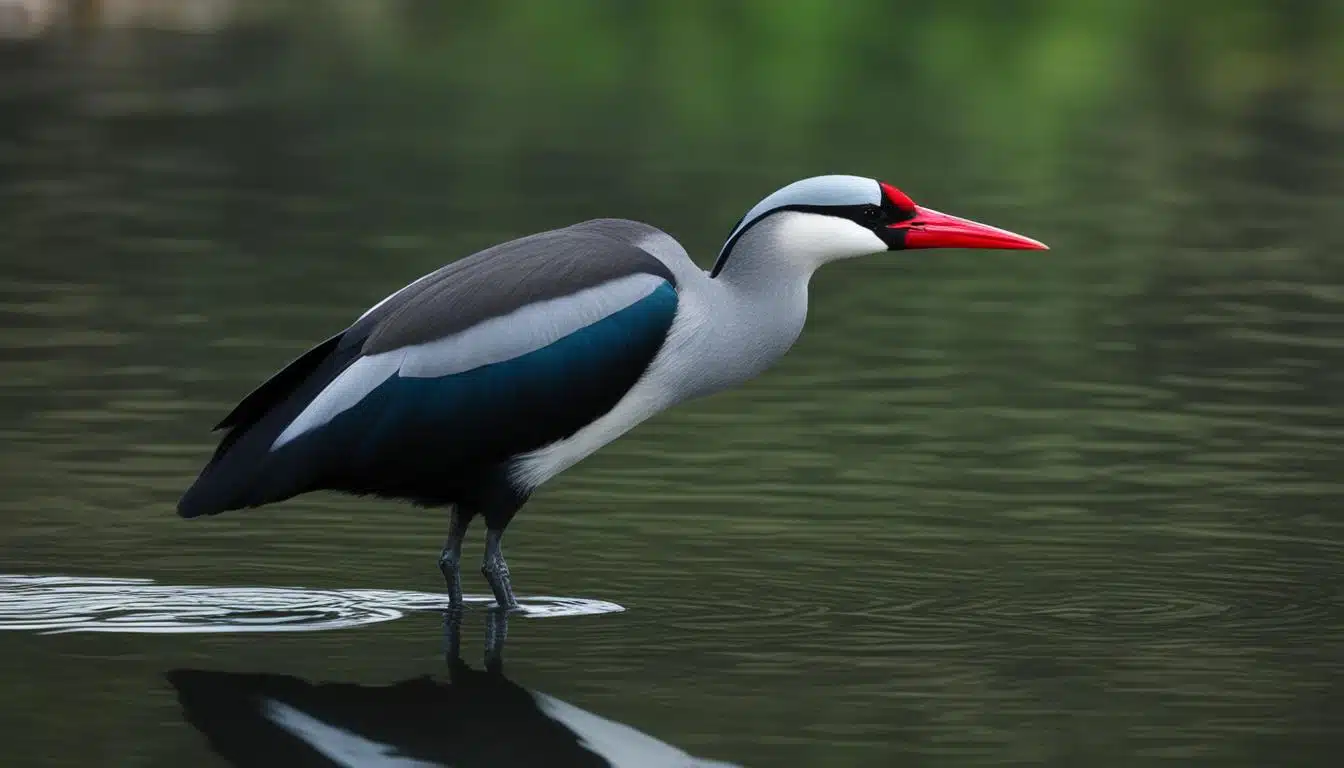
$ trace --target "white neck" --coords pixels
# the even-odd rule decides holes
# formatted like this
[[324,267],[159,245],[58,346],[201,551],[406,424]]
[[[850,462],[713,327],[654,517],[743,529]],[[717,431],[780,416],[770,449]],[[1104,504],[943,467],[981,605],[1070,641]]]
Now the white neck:
[[773,292],[788,284],[801,283],[805,287],[814,272],[826,263],[886,251],[886,246],[873,232],[847,219],[819,214],[784,210],[764,218],[741,235],[730,252],[717,278],[747,290]]
[[702,331],[719,366],[715,390],[756,376],[784,355],[801,334],[807,315],[809,282],[814,272],[826,263],[887,250],[885,244],[872,232],[844,218],[794,211],[781,211],[758,221],[738,238],[717,276],[709,281],[714,306],[709,308],[709,323]]

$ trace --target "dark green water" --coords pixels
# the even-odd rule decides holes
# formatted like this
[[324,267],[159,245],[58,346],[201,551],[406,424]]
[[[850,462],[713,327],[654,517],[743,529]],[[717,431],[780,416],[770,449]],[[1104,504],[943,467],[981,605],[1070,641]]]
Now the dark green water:
[[[152,578],[163,584],[434,590],[445,519],[395,504],[318,495],[250,513],[182,522],[171,507],[214,445],[207,428],[273,369],[422,272],[500,240],[598,215],[647,219],[676,235],[704,265],[745,208],[782,183],[821,172],[885,177],[925,204],[1042,238],[1051,253],[912,252],[830,267],[815,278],[810,323],[795,351],[756,383],[657,417],[545,488],[511,526],[507,546],[519,594],[581,596],[619,602],[624,614],[511,621],[504,662],[508,678],[702,756],[755,766],[1024,765],[1333,766],[1344,743],[1344,143],[1344,20],[1339,3],[974,4],[918,9],[876,3],[676,4],[330,4],[323,13],[233,9],[204,32],[66,23],[0,44],[0,573]],[[179,668],[268,673],[374,686],[443,671],[437,615],[419,615],[333,632],[185,635],[0,632],[4,765],[221,765],[182,714],[165,672]],[[479,662],[484,615],[467,613],[465,655]]]

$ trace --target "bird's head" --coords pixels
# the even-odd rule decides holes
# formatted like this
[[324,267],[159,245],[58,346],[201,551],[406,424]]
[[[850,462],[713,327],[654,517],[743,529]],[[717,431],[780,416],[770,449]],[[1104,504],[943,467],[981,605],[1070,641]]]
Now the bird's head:
[[921,207],[893,185],[873,179],[846,175],[828,175],[804,179],[780,188],[755,205],[734,227],[719,254],[710,276],[716,277],[727,268],[731,270],[737,251],[768,252],[807,272],[831,261],[885,251],[942,248],[1047,250],[1046,244],[1009,231]]

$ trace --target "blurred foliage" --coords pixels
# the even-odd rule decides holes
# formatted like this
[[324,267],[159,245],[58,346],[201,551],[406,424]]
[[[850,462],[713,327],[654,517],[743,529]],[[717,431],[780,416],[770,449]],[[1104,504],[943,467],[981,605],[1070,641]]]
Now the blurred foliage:
[[[678,236],[704,262],[741,211],[770,189],[804,174],[850,172],[889,178],[921,201],[1041,236],[1060,254],[1014,267],[1019,300],[1034,307],[1042,353],[1063,354],[1058,333],[1096,318],[1093,301],[1078,296],[1099,286],[1121,296],[1200,273],[1278,265],[1301,274],[1338,273],[1343,239],[1335,226],[1344,190],[1344,4],[1330,0],[1168,2],[1164,0],[907,3],[870,0],[575,2],[444,3],[332,0],[323,4],[255,3],[236,6],[232,26],[191,40],[67,34],[53,63],[83,72],[75,109],[117,112],[96,137],[129,152],[116,127],[140,125],[156,134],[141,145],[160,164],[183,158],[224,167],[250,189],[241,205],[256,222],[242,238],[348,237],[336,221],[359,221],[363,239],[416,244],[399,276],[499,239],[592,216],[621,215],[653,221]],[[114,103],[116,90],[173,91],[215,87],[240,106],[206,117]],[[954,305],[975,282],[945,281],[934,285]],[[854,289],[870,277],[855,271],[823,279]],[[74,154],[96,164],[110,162],[104,147]],[[979,273],[988,286],[1004,280],[991,269]]]

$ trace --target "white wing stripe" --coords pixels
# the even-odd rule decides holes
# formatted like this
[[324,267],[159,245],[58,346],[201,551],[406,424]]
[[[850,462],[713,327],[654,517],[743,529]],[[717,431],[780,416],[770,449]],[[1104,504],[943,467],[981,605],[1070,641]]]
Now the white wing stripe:
[[659,276],[641,273],[623,277],[561,297],[528,305],[502,316],[488,319],[449,337],[361,358],[339,375],[292,421],[271,445],[273,450],[327,423],[341,413],[353,407],[391,376],[429,378],[447,376],[515,358],[540,349],[631,305],[651,294],[665,280]]
[[354,406],[381,384],[397,372],[405,355],[405,350],[393,350],[388,352],[359,359],[340,374],[325,388],[308,405],[281,433],[272,444],[271,451],[276,449],[305,433],[324,425],[341,413]]
[[562,297],[528,305],[505,315],[485,320],[453,336],[405,348],[406,357],[399,374],[405,377],[441,377],[512,359],[540,349],[633,304],[651,294],[664,279],[654,275],[640,273],[620,278]]

